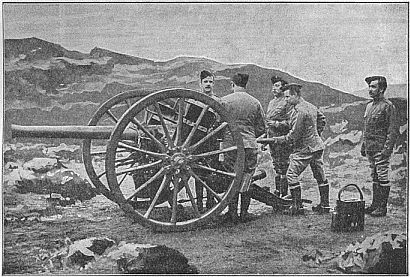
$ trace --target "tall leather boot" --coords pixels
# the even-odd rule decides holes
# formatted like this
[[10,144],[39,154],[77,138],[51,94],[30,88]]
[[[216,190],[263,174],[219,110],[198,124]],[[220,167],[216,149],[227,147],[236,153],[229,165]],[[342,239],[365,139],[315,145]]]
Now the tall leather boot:
[[236,223],[239,221],[239,217],[237,212],[238,206],[239,197],[239,193],[237,193],[232,199],[228,206],[228,211],[225,215],[225,217],[224,221],[233,222],[231,223]]
[[241,193],[241,197],[240,216],[240,221],[242,222],[246,222],[251,220],[254,219],[248,211],[250,204],[251,200],[250,193],[248,192],[245,192]]
[[287,194],[288,196],[288,182],[286,176],[287,175],[281,175],[281,182],[280,195],[282,198],[286,196]]
[[275,177],[275,191],[273,193],[278,196],[280,196],[281,188],[281,175],[277,173]]
[[390,186],[380,186],[379,190],[380,195],[379,196],[379,204],[376,210],[373,211],[370,215],[374,217],[381,217],[386,216],[387,212],[387,204],[390,190]]
[[288,210],[284,211],[284,213],[292,216],[299,215],[303,215],[304,213],[301,196],[301,188],[298,182],[298,185],[291,186],[290,192],[291,192],[293,202],[291,206]]
[[365,208],[365,214],[370,214],[377,209],[378,205],[379,205],[380,191],[380,184],[377,182],[373,182],[373,196],[371,205],[369,207]]
[[329,213],[330,209],[329,202],[329,186],[326,181],[325,185],[323,185],[323,184],[319,186],[320,199],[320,203],[316,206],[314,206],[312,207],[312,211],[317,212],[320,214],[327,213]]

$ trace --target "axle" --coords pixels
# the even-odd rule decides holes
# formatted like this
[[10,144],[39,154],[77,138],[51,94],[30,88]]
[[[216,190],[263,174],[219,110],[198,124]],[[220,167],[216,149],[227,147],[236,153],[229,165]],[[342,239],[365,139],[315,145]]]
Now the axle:
[[[77,126],[73,125],[67,126],[25,126],[11,124],[12,138],[19,137],[44,138],[60,138],[83,139],[109,139],[114,128],[115,127],[109,126]],[[132,130],[128,130],[122,134],[122,138],[125,139],[133,140],[138,138],[138,132]]]

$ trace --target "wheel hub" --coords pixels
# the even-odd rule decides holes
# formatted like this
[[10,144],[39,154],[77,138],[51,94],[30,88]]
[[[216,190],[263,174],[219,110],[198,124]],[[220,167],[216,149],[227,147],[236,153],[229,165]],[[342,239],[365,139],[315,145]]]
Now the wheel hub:
[[171,162],[171,166],[174,168],[179,168],[183,166],[187,163],[188,159],[188,157],[183,153],[179,152],[172,155],[170,160]]

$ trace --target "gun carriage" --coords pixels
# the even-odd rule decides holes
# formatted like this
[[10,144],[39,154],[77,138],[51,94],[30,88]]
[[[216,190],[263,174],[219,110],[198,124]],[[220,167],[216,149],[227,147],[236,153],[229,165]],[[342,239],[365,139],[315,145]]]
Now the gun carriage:
[[[134,90],[121,93],[102,104],[92,117],[87,126],[26,126],[12,125],[12,137],[74,138],[83,140],[82,148],[84,165],[89,178],[97,190],[106,197],[118,204],[125,213],[136,222],[159,231],[179,231],[192,229],[206,223],[224,210],[233,196],[239,191],[242,181],[245,155],[242,138],[235,123],[231,120],[227,111],[219,102],[204,94],[188,89],[167,89],[152,93],[145,91]],[[291,205],[291,200],[282,199],[252,183],[251,188],[252,198],[274,207],[282,207]],[[219,148],[225,132],[230,132],[235,146],[224,149]],[[235,161],[234,168],[228,168],[223,161],[225,155],[231,155]],[[253,181],[266,177],[266,172],[260,172],[253,177]],[[204,209],[203,201],[213,200],[211,205]]]

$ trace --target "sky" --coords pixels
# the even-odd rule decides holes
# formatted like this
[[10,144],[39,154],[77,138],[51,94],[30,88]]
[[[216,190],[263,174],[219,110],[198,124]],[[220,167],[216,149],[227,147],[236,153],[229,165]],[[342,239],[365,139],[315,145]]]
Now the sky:
[[322,83],[343,91],[351,92],[365,88],[364,78],[371,75],[384,75],[391,84],[408,83],[408,3],[402,3],[332,3],[183,3],[100,3],[96,4],[74,3],[39,3],[35,4],[11,3],[3,3],[3,38],[18,38],[35,37],[59,44],[69,50],[75,50],[87,53],[95,46],[113,51],[139,57],[160,61],[169,60],[179,56],[205,57],[225,64],[248,63],[256,64],[263,67],[281,70],[301,79]]

